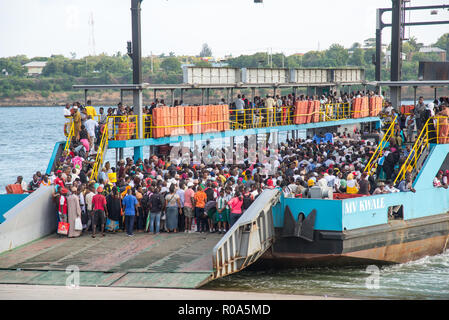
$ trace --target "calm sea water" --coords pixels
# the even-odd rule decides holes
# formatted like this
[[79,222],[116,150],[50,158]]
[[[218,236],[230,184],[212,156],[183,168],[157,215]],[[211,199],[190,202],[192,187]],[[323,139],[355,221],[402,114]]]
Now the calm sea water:
[[[449,299],[449,251],[443,254],[404,264],[380,267],[379,272],[379,285],[377,289],[368,289],[366,285],[368,277],[373,275],[364,268],[324,268],[304,269],[252,271],[245,271],[213,282],[207,285],[207,289],[250,291],[329,296],[369,298],[402,299]],[[0,193],[5,193],[5,186],[10,183],[14,183],[18,175],[22,175],[27,182],[31,181],[33,173],[38,170],[45,172],[54,147],[56,142],[65,140],[63,129],[64,120],[62,107],[0,107]],[[105,158],[112,163],[115,159],[115,151],[110,151]],[[125,157],[132,156],[132,148],[124,150]],[[149,148],[144,148],[144,156],[149,156]]]

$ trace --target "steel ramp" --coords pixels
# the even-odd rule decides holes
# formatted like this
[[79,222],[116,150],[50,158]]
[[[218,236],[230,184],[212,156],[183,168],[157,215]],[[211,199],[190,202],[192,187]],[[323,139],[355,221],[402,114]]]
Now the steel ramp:
[[173,288],[198,288],[212,279],[212,249],[221,237],[217,234],[181,233],[162,233],[158,235],[151,235],[147,233],[136,233],[134,237],[128,237],[124,232],[115,234],[108,234],[104,237],[98,236],[94,239],[87,234],[77,238],[68,238],[56,235],[51,235],[7,252],[0,254],[0,283],[7,284],[65,285],[69,275],[66,270],[80,269],[80,286],[107,286],[130,287]]
[[217,244],[213,250],[213,255],[214,271],[213,278],[215,279],[240,271],[256,261],[266,250],[270,248],[274,240],[274,227],[272,211],[274,205],[278,203],[281,195],[281,191],[277,189],[268,189],[263,191],[233,226]]

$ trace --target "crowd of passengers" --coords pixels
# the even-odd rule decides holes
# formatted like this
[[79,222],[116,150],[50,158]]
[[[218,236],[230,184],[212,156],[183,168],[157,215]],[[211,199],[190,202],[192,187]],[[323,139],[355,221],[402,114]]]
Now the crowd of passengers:
[[[56,161],[54,173],[48,176],[37,171],[28,185],[20,175],[15,183],[21,184],[24,192],[32,192],[41,186],[54,185],[54,197],[58,221],[69,222],[68,237],[77,237],[84,233],[89,233],[95,238],[98,231],[104,236],[106,231],[115,232],[126,232],[128,236],[133,236],[135,232],[149,232],[155,234],[162,232],[226,232],[265,189],[281,189],[285,197],[310,198],[312,188],[321,188],[324,194],[330,188],[333,193],[371,195],[399,192],[414,192],[412,175],[408,174],[395,185],[393,181],[400,167],[410,152],[410,145],[406,145],[400,123],[378,163],[376,173],[368,174],[364,169],[382,138],[384,132],[375,130],[361,132],[357,130],[333,133],[331,140],[325,140],[323,131],[307,139],[290,139],[278,145],[277,154],[270,156],[270,151],[264,150],[272,161],[266,163],[248,162],[247,139],[244,144],[244,163],[231,165],[223,162],[213,165],[180,163],[181,159],[171,159],[167,156],[152,155],[148,158],[135,162],[131,159],[121,160],[113,167],[107,161],[99,172],[97,181],[90,179],[99,142],[98,133],[105,124],[104,109],[100,108],[100,122],[92,119],[98,115],[88,108],[74,102],[71,109],[67,104],[65,118],[74,118],[77,113],[83,114],[79,134],[73,138],[68,152],[64,152]],[[434,187],[448,187],[449,170],[436,174]],[[117,109],[109,108],[107,114],[132,115],[133,109],[119,104]],[[382,113],[386,118],[394,116],[395,112],[387,101]],[[82,230],[75,230],[75,221],[79,217],[82,222]],[[444,112],[447,97],[437,106]]]

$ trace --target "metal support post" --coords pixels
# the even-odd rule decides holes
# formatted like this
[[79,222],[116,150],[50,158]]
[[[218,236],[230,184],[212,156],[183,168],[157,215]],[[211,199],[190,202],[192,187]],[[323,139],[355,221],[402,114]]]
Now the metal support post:
[[[403,0],[392,0],[393,5],[392,10],[392,25],[391,58],[391,81],[401,81],[401,64],[402,56],[401,52],[402,42],[401,28],[402,20],[402,4]],[[398,109],[401,103],[401,87],[390,87],[390,96],[393,108]]]

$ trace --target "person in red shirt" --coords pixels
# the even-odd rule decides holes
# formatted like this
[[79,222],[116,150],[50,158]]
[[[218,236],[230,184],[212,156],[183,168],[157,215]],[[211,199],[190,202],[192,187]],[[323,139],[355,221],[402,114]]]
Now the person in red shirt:
[[93,210],[92,219],[92,238],[95,238],[96,228],[98,220],[99,220],[101,227],[102,236],[104,237],[105,235],[104,233],[105,223],[107,215],[107,204],[105,196],[101,194],[103,192],[103,188],[101,186],[97,188],[97,193],[92,199]]
[[54,184],[60,186],[60,188],[64,188],[65,187],[64,182],[64,180],[62,178],[62,172],[63,171],[60,170],[56,171],[57,178],[54,180]]
[[64,187],[63,186],[57,194],[56,193],[57,198],[58,212],[58,222],[67,222],[68,220],[68,212],[67,197],[68,190]]

